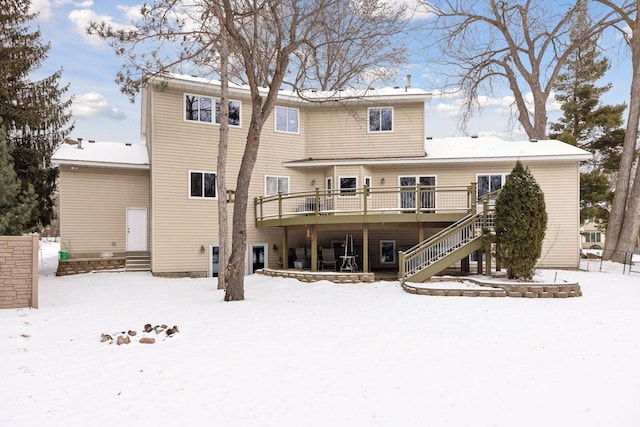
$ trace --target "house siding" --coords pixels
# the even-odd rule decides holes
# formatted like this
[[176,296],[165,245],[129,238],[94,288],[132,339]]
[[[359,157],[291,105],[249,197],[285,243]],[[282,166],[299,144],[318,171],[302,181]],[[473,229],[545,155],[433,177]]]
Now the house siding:
[[[94,256],[102,252],[122,253],[126,251],[126,208],[144,208],[149,209],[149,172],[145,170],[107,168],[80,166],[76,171],[67,166],[61,166],[60,171],[60,224],[61,250],[70,252],[72,256]],[[149,221],[147,221],[147,236],[149,236]]]
[[[449,161],[441,154],[434,157],[425,152],[424,94],[391,94],[341,103],[309,104],[283,92],[275,105],[298,109],[298,131],[294,133],[275,132],[275,112],[265,121],[250,184],[247,212],[247,263],[251,262],[251,246],[265,244],[267,267],[287,267],[289,254],[285,252],[283,238],[286,233],[288,249],[308,247],[311,242],[307,235],[315,221],[307,226],[303,211],[286,227],[255,226],[254,198],[265,195],[265,176],[289,177],[289,193],[311,192],[316,188],[324,189],[329,176],[334,190],[340,189],[340,177],[356,177],[359,189],[371,177],[371,188],[396,188],[401,176],[435,176],[437,187],[455,186],[462,190],[453,196],[439,192],[436,199],[436,222],[417,224],[415,216],[406,215],[407,222],[376,223],[367,224],[368,246],[363,248],[363,226],[360,222],[317,221],[317,244],[323,248],[352,234],[362,263],[365,252],[369,257],[369,269],[397,269],[397,264],[380,263],[380,240],[394,240],[398,249],[405,249],[434,234],[455,217],[445,206],[446,200],[463,215],[467,195],[464,189],[477,180],[477,174],[509,174],[515,164],[514,160],[462,159]],[[95,255],[101,252],[124,252],[126,248],[126,207],[148,208],[149,248],[153,274],[204,276],[211,274],[209,247],[219,243],[218,222],[218,198],[190,198],[189,193],[189,171],[217,173],[219,125],[184,120],[184,94],[218,97],[219,89],[216,85],[187,79],[170,79],[167,85],[150,84],[143,91],[142,131],[149,151],[149,170],[82,166],[73,170],[67,165],[61,166],[61,224],[62,248],[76,255]],[[522,161],[530,168],[544,192],[549,220],[539,267],[575,268],[579,262],[579,156],[570,160],[552,157],[545,161]],[[240,127],[230,126],[227,160],[227,188],[234,191],[251,117],[251,103],[247,90],[233,87],[229,99],[242,102]],[[393,132],[368,132],[368,107],[393,107]],[[359,197],[334,195],[320,202],[330,209],[355,212],[360,208]],[[231,236],[234,203],[228,205],[229,240]],[[396,200],[380,202],[385,196],[376,199],[380,207],[396,206]],[[298,194],[301,206],[310,194]],[[401,199],[394,189],[388,196]],[[383,210],[368,204],[368,210]],[[297,205],[286,207],[295,211]]]
[[363,105],[355,105],[325,107],[315,106],[307,108],[306,132],[308,137],[306,154],[304,158],[324,159],[345,158],[376,158],[424,155],[424,103],[393,104],[393,132],[368,132],[368,107],[391,106],[391,103]]
[[[548,219],[547,229],[543,245],[541,258],[538,262],[538,267],[555,268],[576,268],[579,264],[579,239],[578,234],[579,226],[579,178],[578,161],[562,161],[530,162],[523,161],[524,165],[529,167],[544,194]],[[371,174],[374,187],[390,187],[397,186],[398,176],[425,175],[436,175],[437,186],[467,186],[476,181],[476,174],[509,174],[515,165],[514,162],[495,162],[403,166],[401,168],[390,166],[372,168]],[[385,184],[380,184],[381,178],[385,178]]]
[[[209,245],[219,243],[218,232],[218,201],[210,199],[190,199],[188,193],[188,174],[190,170],[217,172],[218,138],[218,125],[187,122],[183,120],[184,113],[182,109],[184,94],[194,91],[164,90],[149,97],[154,115],[149,127],[151,144],[151,174],[153,185],[152,203],[153,251],[152,269],[154,273],[165,274],[190,272],[196,275],[211,275],[209,263]],[[255,220],[252,201],[255,197],[263,195],[265,176],[288,176],[290,180],[290,192],[309,190],[306,173],[285,168],[282,162],[294,156],[302,159],[305,150],[304,117],[300,117],[300,132],[296,134],[276,132],[273,115],[264,124],[258,156],[252,176],[247,217],[247,247],[257,243],[267,243],[267,250],[271,253],[273,244],[281,245],[281,234],[280,230],[258,229],[252,226]],[[250,105],[248,99],[233,97],[242,101],[241,128],[230,127],[227,160],[227,188],[234,189],[245,145],[247,129],[250,121]],[[267,255],[269,266],[275,268],[281,260],[281,254],[274,252]],[[229,204],[228,215],[230,222],[233,214],[233,204]],[[205,247],[205,254],[200,253],[201,245]]]

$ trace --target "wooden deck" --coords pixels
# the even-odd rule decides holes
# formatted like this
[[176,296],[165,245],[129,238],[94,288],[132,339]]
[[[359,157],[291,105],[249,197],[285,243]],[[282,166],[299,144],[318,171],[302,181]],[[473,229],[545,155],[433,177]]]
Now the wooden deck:
[[373,188],[363,187],[347,192],[343,190],[316,190],[311,192],[291,193],[256,198],[255,203],[256,227],[278,227],[298,225],[396,223],[418,222],[427,223],[449,223],[457,221],[474,210],[476,205],[475,183],[468,186],[428,186]]

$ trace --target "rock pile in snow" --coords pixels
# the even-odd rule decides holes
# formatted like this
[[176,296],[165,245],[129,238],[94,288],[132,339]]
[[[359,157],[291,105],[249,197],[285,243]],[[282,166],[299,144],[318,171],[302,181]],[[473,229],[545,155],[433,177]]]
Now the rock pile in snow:
[[[173,337],[175,334],[180,332],[177,325],[169,328],[166,324],[152,326],[152,325],[148,323],[144,325],[142,335],[138,342],[144,344],[153,344],[156,342],[156,338],[152,334],[158,335],[163,334],[163,340],[169,337]],[[134,337],[138,335],[137,330],[130,330],[109,334],[101,333],[100,342],[106,342],[109,344],[116,342],[117,345],[129,344],[131,341],[131,337]],[[117,338],[114,340],[114,336]]]

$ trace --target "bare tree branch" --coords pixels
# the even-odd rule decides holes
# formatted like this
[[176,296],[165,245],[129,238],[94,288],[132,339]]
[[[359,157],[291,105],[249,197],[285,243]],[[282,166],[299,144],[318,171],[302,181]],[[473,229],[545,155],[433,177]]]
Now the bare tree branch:
[[[422,3],[426,10],[436,17],[426,28],[436,36],[436,45],[447,55],[438,60],[441,64],[456,70],[453,75],[454,85],[462,88],[465,98],[460,118],[461,125],[464,129],[469,119],[478,108],[478,92],[487,90],[492,95],[493,84],[505,80],[514,95],[518,121],[530,137],[540,139],[546,136],[547,121],[546,104],[554,83],[569,55],[587,39],[596,37],[605,29],[620,22],[621,18],[612,12],[604,13],[597,11],[590,28],[586,29],[582,38],[574,41],[569,38],[569,29],[572,16],[589,5],[586,0],[577,0],[569,6],[523,0],[512,2],[492,0],[477,0],[473,2],[457,0],[442,0]],[[529,106],[524,97],[530,91],[532,95],[533,105]]]

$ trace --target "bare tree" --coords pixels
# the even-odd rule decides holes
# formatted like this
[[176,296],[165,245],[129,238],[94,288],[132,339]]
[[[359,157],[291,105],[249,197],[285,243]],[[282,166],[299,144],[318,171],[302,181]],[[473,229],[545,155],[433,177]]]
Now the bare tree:
[[637,157],[637,150],[638,128],[640,117],[640,22],[638,18],[639,0],[628,0],[621,3],[607,0],[595,0],[609,8],[621,19],[623,25],[619,28],[631,52],[632,76],[627,124],[613,202],[607,230],[603,258],[623,262],[625,255],[635,247],[636,241],[640,228],[640,168],[636,167],[635,179],[632,173],[634,162]]
[[[530,0],[507,1],[499,0],[420,0],[427,12],[436,17],[427,24],[427,29],[433,34],[443,56],[437,61],[456,70],[454,76],[454,86],[460,89],[464,98],[464,105],[460,119],[461,128],[465,130],[471,116],[479,106],[478,97],[481,92],[493,93],[494,85],[506,83],[513,94],[517,119],[530,138],[545,139],[547,132],[547,115],[546,104],[556,80],[567,59],[582,43],[599,35],[601,31],[621,20],[613,12],[602,13],[600,17],[592,16],[591,25],[583,30],[578,38],[570,38],[572,18],[582,9],[588,6],[587,0],[577,0],[567,6],[553,2],[545,2]],[[526,97],[529,91],[532,99],[531,104]]]
[[[298,91],[312,87],[331,90],[343,89],[353,84],[362,84],[364,74],[380,75],[380,70],[391,69],[405,59],[402,40],[397,37],[404,30],[403,7],[393,8],[381,0],[251,0],[157,0],[152,7],[142,6],[143,21],[131,27],[117,28],[104,23],[92,24],[90,30],[109,40],[115,51],[127,60],[117,79],[126,93],[135,94],[151,75],[174,70],[179,66],[193,64],[200,69],[207,67],[226,74],[224,69],[219,68],[220,34],[228,34],[229,60],[229,76],[249,86],[251,101],[251,115],[244,152],[238,172],[233,209],[233,227],[230,258],[224,271],[226,282],[225,301],[244,300],[244,256],[246,244],[249,186],[258,151],[263,125],[274,109],[279,89],[285,84]],[[179,46],[177,53],[171,49]]]

